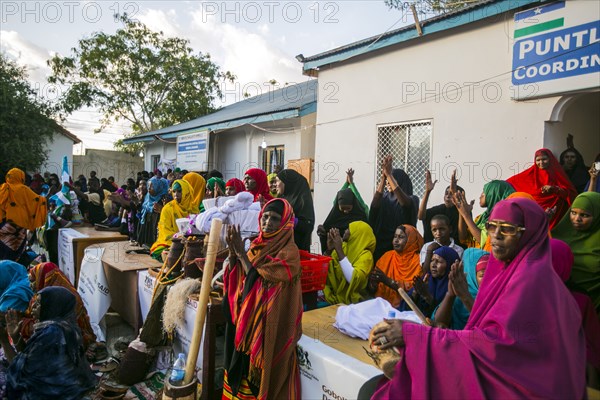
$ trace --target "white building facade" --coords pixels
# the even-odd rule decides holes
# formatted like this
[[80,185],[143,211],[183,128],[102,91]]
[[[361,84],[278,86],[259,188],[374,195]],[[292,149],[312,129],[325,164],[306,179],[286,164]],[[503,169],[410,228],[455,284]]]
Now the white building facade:
[[[430,169],[438,183],[430,198],[429,206],[440,204],[452,173],[456,168],[460,184],[466,191],[468,199],[478,199],[484,184],[495,179],[506,179],[531,165],[537,148],[550,148],[557,157],[566,147],[566,134],[573,134],[576,147],[589,165],[600,151],[600,41],[600,28],[600,2],[572,0],[566,3],[579,3],[575,14],[584,14],[593,22],[585,37],[570,36],[571,48],[554,44],[555,50],[570,53],[580,45],[591,55],[586,59],[593,71],[577,75],[578,82],[571,83],[562,78],[554,79],[565,83],[559,89],[547,88],[552,79],[521,85],[517,78],[526,70],[514,71],[513,49],[519,50],[515,22],[515,13],[534,10],[550,3],[495,1],[482,2],[453,15],[435,18],[422,26],[424,36],[419,36],[414,26],[403,28],[385,37],[369,39],[303,60],[306,75],[318,76],[321,88],[330,86],[336,90],[319,92],[315,152],[315,202],[317,223],[322,223],[330,210],[332,200],[344,181],[346,168],[355,169],[355,181],[365,201],[369,203],[379,178],[381,158],[388,154],[395,155],[394,167],[404,168],[412,178],[415,194],[422,198],[425,170]],[[566,25],[550,30],[551,34],[577,25],[563,7],[552,11],[559,18],[563,18]],[[549,59],[561,59],[549,53]]]

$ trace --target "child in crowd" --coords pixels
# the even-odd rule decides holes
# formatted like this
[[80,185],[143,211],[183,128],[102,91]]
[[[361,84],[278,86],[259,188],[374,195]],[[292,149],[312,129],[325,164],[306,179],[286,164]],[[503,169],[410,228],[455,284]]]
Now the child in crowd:
[[[452,235],[453,233],[449,218],[446,215],[440,214],[434,216],[431,220],[431,232],[434,240],[424,244],[422,248],[421,247],[420,258],[421,264],[424,265],[424,271],[429,272],[427,260],[429,254],[429,261],[435,249],[440,246],[445,246],[452,248],[462,259],[463,248],[456,244]],[[439,246],[431,246],[435,243]]]
[[[457,236],[458,234],[458,229],[459,213],[453,202],[451,186],[449,186],[445,189],[443,203],[427,209],[427,204],[431,193],[435,187],[437,180],[433,181],[429,170],[427,170],[425,180],[425,192],[418,211],[418,219],[423,222],[423,228],[424,232],[423,237],[426,242],[430,242],[434,239],[431,230],[431,222],[433,218],[438,215],[444,215],[448,217],[452,233]],[[456,190],[464,193],[464,190],[460,186],[456,186]]]

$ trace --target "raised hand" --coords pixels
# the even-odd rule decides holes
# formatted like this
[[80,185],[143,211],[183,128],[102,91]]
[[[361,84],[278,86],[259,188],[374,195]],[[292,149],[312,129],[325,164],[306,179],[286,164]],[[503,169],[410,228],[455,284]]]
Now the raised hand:
[[385,175],[388,178],[392,176],[392,167],[393,159],[391,155],[388,155],[383,159],[382,164],[382,171]]
[[451,270],[449,274],[449,279],[452,284],[453,289],[457,297],[463,298],[467,295],[469,295],[468,286],[465,272],[464,271],[463,261],[456,260],[451,266]]
[[11,337],[11,338],[15,339],[19,336],[22,322],[20,314],[15,310],[9,309],[6,314],[6,326],[7,332]]
[[426,172],[426,175],[425,190],[428,192],[434,191],[433,190],[438,180],[432,181],[431,173],[428,169]]
[[354,173],[355,171],[351,168],[349,168],[346,172],[346,183],[350,185],[353,184],[353,179]]
[[421,279],[421,277],[417,276],[413,279],[413,286],[417,294],[424,299],[427,303],[431,304],[433,301],[433,297],[429,291],[427,286]]
[[331,228],[329,232],[329,236],[331,239],[333,247],[336,251],[340,257],[340,259],[344,258],[340,255],[343,254],[342,247],[342,242],[343,244],[342,238],[338,229],[336,228]]
[[230,253],[240,258],[244,256],[246,252],[245,251],[243,241],[240,233],[239,226],[234,225],[230,225],[227,230],[226,241],[228,245]]
[[261,193],[261,195],[258,196],[258,200],[260,204],[261,210],[267,202],[265,198],[264,198]]
[[455,168],[451,176],[450,188],[450,192],[454,194],[455,193],[458,191],[458,188],[456,174],[457,172]]
[[474,204],[474,199],[469,203],[466,199],[464,192],[458,191],[453,193],[452,199],[454,204],[459,212],[463,215],[470,215]]

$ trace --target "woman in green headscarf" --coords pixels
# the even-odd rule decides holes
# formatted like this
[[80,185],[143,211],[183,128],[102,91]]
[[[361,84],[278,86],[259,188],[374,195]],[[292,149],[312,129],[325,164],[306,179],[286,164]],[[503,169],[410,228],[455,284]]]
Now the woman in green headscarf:
[[332,258],[329,267],[326,284],[324,291],[326,301],[332,304],[342,303],[347,304],[354,304],[364,300],[367,294],[366,290],[369,276],[374,264],[373,253],[375,249],[376,239],[371,227],[366,222],[360,221],[351,222],[345,233],[341,237],[339,232],[335,227],[330,230],[327,246]]
[[225,195],[225,189],[226,185],[224,180],[218,177],[212,177],[207,181],[206,188],[206,198],[213,198]]
[[552,231],[552,237],[566,242],[570,247],[574,256],[574,262],[570,278],[567,284],[571,289],[589,295],[593,302],[597,313],[600,317],[600,193],[594,192],[586,192],[577,196],[573,202],[569,211]]
[[498,202],[506,198],[516,190],[507,182],[500,180],[493,180],[484,185],[483,191],[480,196],[479,201],[480,207],[486,207],[485,211],[473,220],[471,212],[473,206],[468,204],[464,192],[457,191],[453,198],[454,203],[461,216],[459,220],[459,241],[468,245],[468,247],[477,247],[489,252],[491,251],[491,244],[485,226],[494,207]]

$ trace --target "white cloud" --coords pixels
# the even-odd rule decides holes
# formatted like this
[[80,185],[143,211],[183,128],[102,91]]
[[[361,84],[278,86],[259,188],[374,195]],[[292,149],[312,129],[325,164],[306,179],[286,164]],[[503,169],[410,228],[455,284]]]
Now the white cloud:
[[167,37],[181,37],[182,29],[177,23],[177,14],[175,10],[171,9],[167,11],[152,9],[148,9],[142,14],[134,16],[135,18],[146,25],[150,29],[157,32],[162,31]]
[[268,34],[270,30],[268,25],[266,24],[261,24],[263,25],[259,25],[258,28],[259,33],[263,35],[264,36],[268,35]]
[[[253,86],[257,84],[262,87],[273,78],[281,83],[289,82],[295,83],[307,80],[301,73],[301,65],[288,55],[276,47],[275,42],[271,41],[262,34],[253,33],[242,27],[220,21],[215,17],[208,16],[200,10],[195,10],[192,14],[191,30],[192,34],[191,43],[195,49],[210,53],[213,58],[223,69],[233,72],[237,76],[242,95],[244,86]],[[233,101],[239,101],[242,97],[238,97]]]
[[0,48],[3,53],[7,54],[9,58],[15,61],[20,65],[27,67],[28,77],[29,81],[35,86],[41,86],[47,84],[47,77],[50,73],[50,69],[45,62],[52,56],[51,52],[36,45],[26,40],[18,33],[14,31],[0,31],[0,32]]

